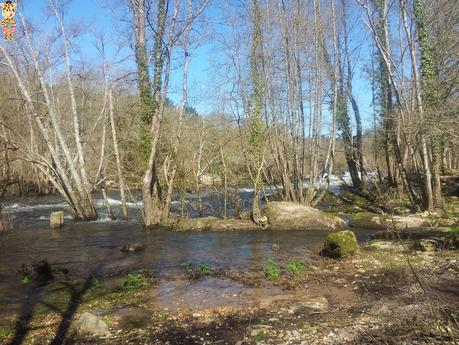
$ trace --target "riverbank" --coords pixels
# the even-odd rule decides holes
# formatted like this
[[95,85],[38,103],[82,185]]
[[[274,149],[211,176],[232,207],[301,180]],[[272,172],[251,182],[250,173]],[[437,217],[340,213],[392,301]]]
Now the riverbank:
[[[459,306],[458,266],[459,256],[458,250],[416,252],[408,241],[402,246],[394,242],[377,245],[363,245],[357,254],[339,261],[319,257],[311,263],[296,261],[272,261],[264,265],[242,270],[232,269],[219,269],[206,265],[184,265],[182,273],[174,278],[164,279],[144,270],[105,280],[58,281],[43,289],[43,294],[33,297],[28,304],[32,309],[22,315],[12,314],[1,319],[0,344],[7,344],[13,339],[22,339],[24,344],[49,344],[54,338],[57,344],[325,344],[399,344],[403,343],[422,344],[453,344],[459,337],[457,321]],[[104,337],[87,337],[78,332],[77,321],[85,311],[99,317],[107,324],[109,333]],[[168,292],[159,297],[158,289]],[[412,273],[411,264],[417,277]]]

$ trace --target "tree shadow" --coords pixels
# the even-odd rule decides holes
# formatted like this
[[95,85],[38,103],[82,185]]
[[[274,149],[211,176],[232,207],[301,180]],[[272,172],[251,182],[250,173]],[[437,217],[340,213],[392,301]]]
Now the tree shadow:
[[48,343],[51,345],[60,345],[64,344],[67,338],[72,321],[79,307],[83,301],[84,296],[92,286],[93,277],[89,276],[82,282],[67,282],[69,281],[59,282],[62,286],[57,291],[61,294],[66,294],[68,297],[62,306],[62,300],[58,300],[49,302],[44,299],[45,294],[41,291],[36,291],[37,288],[30,290],[27,298],[21,306],[18,317],[15,323],[14,330],[14,335],[9,345],[21,345],[24,341],[28,333],[31,329],[32,323],[37,306],[41,306],[52,312],[60,314],[61,320],[56,330],[53,339]]

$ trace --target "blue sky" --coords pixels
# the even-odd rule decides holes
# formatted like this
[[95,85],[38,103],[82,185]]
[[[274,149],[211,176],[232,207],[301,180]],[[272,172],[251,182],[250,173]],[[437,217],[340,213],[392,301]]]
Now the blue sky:
[[[222,59],[218,46],[212,39],[205,39],[197,49],[193,51],[189,74],[190,105],[194,107],[201,113],[205,114],[219,109],[215,109],[216,100],[212,99],[214,90],[216,74],[213,68],[213,61]],[[95,32],[103,31],[115,39],[126,40],[127,25],[122,22],[123,11],[128,9],[124,6],[112,10],[108,5],[116,2],[109,0],[75,0],[70,2],[66,12],[66,23],[89,25],[91,30]],[[372,111],[370,107],[372,95],[370,85],[362,70],[356,69],[354,76],[354,92],[360,107],[364,122],[364,126],[368,128],[372,126]],[[20,3],[25,16],[35,26],[39,28],[44,25],[47,14],[48,0],[25,0]],[[85,34],[78,39],[78,45],[86,59],[100,60],[93,43],[95,37],[91,34]],[[182,97],[180,93],[182,71],[177,64],[176,69],[172,70],[169,96],[177,105]],[[369,60],[369,41],[363,29],[362,31],[352,38],[352,45],[360,44],[363,40],[362,50],[358,58],[359,66],[363,65],[361,60]],[[206,18],[215,23],[219,21],[219,14],[218,5],[222,3],[218,0],[212,0],[205,14]],[[359,14],[351,13],[352,18],[350,22],[357,23]],[[213,25],[222,33],[226,29],[221,25]],[[130,49],[126,48],[121,55],[133,54]],[[135,68],[132,59],[126,65],[131,68]]]

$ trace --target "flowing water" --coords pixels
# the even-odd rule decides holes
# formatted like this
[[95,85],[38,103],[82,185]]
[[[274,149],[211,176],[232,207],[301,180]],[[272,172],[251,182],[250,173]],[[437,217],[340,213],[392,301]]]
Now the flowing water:
[[[0,252],[0,306],[4,311],[20,304],[28,290],[21,282],[23,265],[29,266],[42,260],[47,260],[53,268],[66,270],[69,279],[84,278],[90,276],[103,278],[124,275],[129,272],[142,269],[152,271],[161,281],[156,291],[158,305],[171,308],[207,306],[240,304],[258,298],[271,298],[284,294],[278,288],[252,290],[232,281],[209,278],[191,284],[178,277],[183,276],[183,263],[204,264],[216,269],[248,269],[265,265],[270,258],[282,262],[296,258],[306,261],[314,260],[328,232],[320,231],[275,231],[189,232],[178,232],[167,230],[145,230],[134,216],[131,222],[112,221],[104,211],[102,199],[95,197],[101,220],[81,223],[72,221],[65,204],[60,198],[54,196],[27,200],[9,200],[4,204],[5,210],[15,223],[14,229],[1,239]],[[49,229],[49,212],[61,209],[66,210],[65,228],[61,229]],[[145,249],[139,253],[127,254],[119,250],[126,242],[139,242],[145,245]],[[355,231],[359,241],[366,241],[370,234],[365,231]],[[119,213],[117,195],[111,195],[111,202],[115,207],[115,213]],[[138,205],[131,203],[129,209],[131,215],[136,214]]]

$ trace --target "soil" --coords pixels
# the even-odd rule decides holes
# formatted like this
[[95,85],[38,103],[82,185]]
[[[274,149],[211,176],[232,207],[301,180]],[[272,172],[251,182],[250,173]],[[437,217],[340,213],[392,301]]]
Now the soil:
[[[458,319],[459,301],[459,252],[451,250],[431,252],[402,251],[401,246],[386,246],[390,249],[378,250],[368,246],[361,248],[357,254],[339,261],[328,259],[322,259],[300,271],[294,273],[279,265],[278,278],[268,278],[263,267],[256,267],[247,271],[227,270],[218,271],[211,268],[190,268],[184,277],[203,284],[212,279],[237,286],[241,294],[255,287],[267,287],[283,292],[272,298],[259,298],[248,304],[240,303],[217,306],[211,304],[201,305],[191,303],[191,307],[174,309],[166,306],[154,298],[154,287],[161,283],[158,278],[142,274],[146,285],[129,282],[134,285],[121,291],[114,281],[103,282],[107,293],[97,292],[97,286],[81,284],[72,288],[72,296],[78,295],[75,291],[81,291],[81,296],[66,303],[50,303],[56,307],[24,317],[12,315],[0,320],[0,344],[211,344],[457,344],[459,337]],[[78,335],[74,330],[74,323],[83,312],[90,312],[99,316],[109,324],[111,335],[106,338],[89,338]],[[217,291],[203,290],[212,299],[223,299]]]

